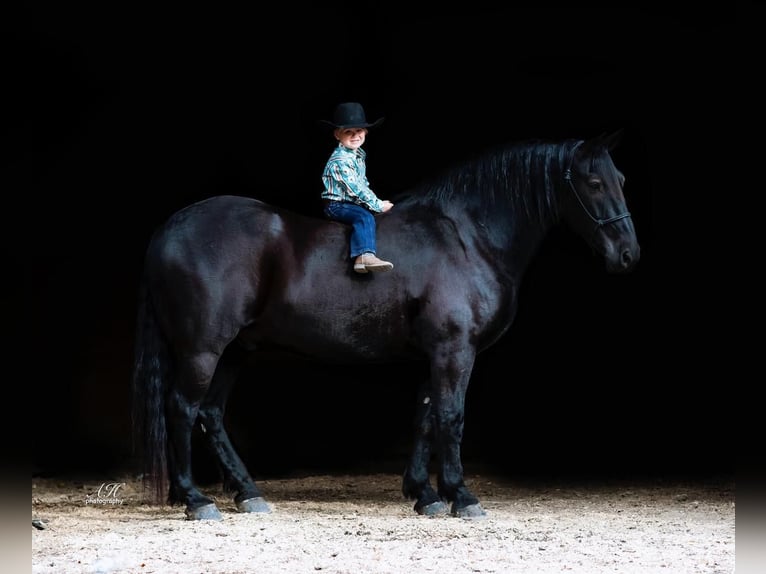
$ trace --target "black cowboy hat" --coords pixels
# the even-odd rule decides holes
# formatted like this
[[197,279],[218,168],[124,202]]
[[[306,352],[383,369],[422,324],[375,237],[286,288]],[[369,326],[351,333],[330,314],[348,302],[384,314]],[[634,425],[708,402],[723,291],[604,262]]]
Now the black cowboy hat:
[[348,128],[367,128],[379,126],[385,118],[381,118],[372,123],[368,123],[366,117],[365,112],[361,104],[356,102],[339,103],[335,108],[332,121],[326,120],[319,121],[337,128],[345,129]]

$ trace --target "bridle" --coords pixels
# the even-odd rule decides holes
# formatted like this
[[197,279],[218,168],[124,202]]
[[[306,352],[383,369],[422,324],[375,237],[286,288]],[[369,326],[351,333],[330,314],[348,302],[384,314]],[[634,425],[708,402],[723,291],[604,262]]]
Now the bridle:
[[600,227],[631,216],[630,212],[626,211],[620,214],[604,219],[597,218],[592,214],[582,200],[575,187],[572,181],[572,167],[576,149],[584,142],[581,140],[576,143],[572,149],[570,158],[569,165],[564,171],[564,178],[568,183],[576,198],[588,217],[595,223],[594,234]]

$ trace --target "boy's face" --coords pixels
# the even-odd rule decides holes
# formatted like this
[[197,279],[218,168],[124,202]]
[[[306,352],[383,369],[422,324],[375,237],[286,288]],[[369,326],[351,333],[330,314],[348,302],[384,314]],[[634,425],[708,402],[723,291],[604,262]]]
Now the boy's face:
[[335,136],[344,147],[354,150],[356,150],[364,144],[368,130],[365,128],[339,128],[335,130]]

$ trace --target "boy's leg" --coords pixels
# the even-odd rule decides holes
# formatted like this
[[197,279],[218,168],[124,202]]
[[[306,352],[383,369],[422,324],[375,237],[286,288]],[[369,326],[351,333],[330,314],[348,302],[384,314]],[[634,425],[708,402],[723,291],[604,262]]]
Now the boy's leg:
[[326,209],[327,215],[331,218],[351,225],[352,229],[350,244],[350,257],[355,258],[354,270],[359,273],[366,273],[370,271],[387,271],[393,268],[392,264],[376,257],[376,224],[373,214],[367,209],[353,203],[333,202]]

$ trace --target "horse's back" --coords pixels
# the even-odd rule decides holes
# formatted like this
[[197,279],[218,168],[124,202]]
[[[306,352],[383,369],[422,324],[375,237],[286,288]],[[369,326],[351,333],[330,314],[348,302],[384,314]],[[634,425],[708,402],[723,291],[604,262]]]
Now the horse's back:
[[[232,248],[231,238],[241,235],[245,236],[252,235],[256,230],[265,235],[278,232],[281,215],[278,209],[256,199],[240,196],[214,196],[188,206],[172,214],[153,236],[150,248],[169,257],[174,251],[180,256],[185,250],[193,249],[196,256],[202,254],[225,241],[227,249]],[[198,247],[203,244],[207,249]]]
[[249,197],[223,195],[209,198],[190,205],[173,214],[157,231],[151,240],[147,255],[147,265],[154,266],[156,271],[169,268],[190,272],[196,268],[200,273],[215,274],[222,273],[236,263],[266,256],[277,247],[301,239],[296,235],[288,236],[288,229],[315,229],[324,222]]

